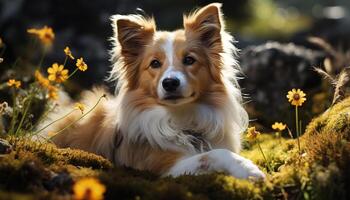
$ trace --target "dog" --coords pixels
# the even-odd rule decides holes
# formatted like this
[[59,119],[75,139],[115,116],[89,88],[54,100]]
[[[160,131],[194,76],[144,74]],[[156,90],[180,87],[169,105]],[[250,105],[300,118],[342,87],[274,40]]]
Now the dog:
[[[264,173],[248,159],[242,157],[238,154],[241,148],[241,133],[248,127],[248,115],[242,105],[242,97],[237,80],[237,75],[240,71],[239,66],[235,58],[237,51],[233,44],[233,38],[225,30],[225,26],[220,3],[212,3],[195,11],[183,18],[183,29],[171,32],[163,31],[156,31],[155,19],[138,15],[115,15],[111,17],[114,34],[112,38],[113,48],[111,52],[111,59],[113,66],[108,79],[116,82],[116,96],[109,95],[107,100],[103,100],[85,117],[50,139],[59,147],[80,149],[104,156],[119,166],[125,166],[140,170],[147,170],[163,176],[171,176],[175,177],[186,174],[199,174],[220,171],[241,179],[247,179],[251,177],[261,179],[265,177]],[[82,101],[90,108],[105,92],[102,88],[98,88],[83,95]],[[50,130],[55,132],[62,129],[79,118],[82,113],[76,112],[55,123]],[[53,120],[69,110],[61,108],[59,112],[51,116]]]

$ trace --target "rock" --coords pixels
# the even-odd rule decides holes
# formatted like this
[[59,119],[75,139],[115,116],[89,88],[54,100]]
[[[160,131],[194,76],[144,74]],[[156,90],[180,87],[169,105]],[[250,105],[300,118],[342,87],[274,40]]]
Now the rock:
[[11,152],[12,151],[12,147],[10,143],[9,142],[5,140],[0,138],[0,154],[7,154]]
[[[241,82],[242,92],[248,96],[249,105],[247,103],[250,118],[267,127],[271,127],[271,124],[276,121],[282,121],[290,125],[294,125],[294,115],[288,111],[292,108],[286,98],[287,92],[293,88],[299,88],[305,91],[308,99],[307,103],[310,103],[309,98],[312,92],[321,88],[321,78],[311,67],[320,65],[325,56],[323,52],[309,49],[301,46],[297,46],[291,43],[287,44],[283,44],[276,42],[269,42],[258,46],[251,46],[243,50],[240,61],[245,78]],[[304,120],[304,125],[308,122]]]

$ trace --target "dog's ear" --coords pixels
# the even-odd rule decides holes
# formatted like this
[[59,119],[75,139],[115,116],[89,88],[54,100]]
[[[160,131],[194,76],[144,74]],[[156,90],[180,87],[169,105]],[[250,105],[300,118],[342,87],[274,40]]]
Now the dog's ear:
[[140,15],[115,15],[111,17],[114,34],[112,38],[113,44],[114,46],[111,52],[111,61],[115,64],[111,72],[109,80],[128,80],[127,85],[131,88],[135,87],[137,83],[138,69],[138,65],[141,61],[142,56],[139,56],[143,53],[146,46],[153,38],[156,28],[153,18],[147,18]]
[[211,48],[217,48],[221,46],[221,31],[224,25],[223,23],[221,9],[221,3],[212,3],[196,11],[192,14],[188,16],[184,16],[184,26],[186,33],[193,37],[195,37],[201,41],[206,47]]
[[132,57],[137,56],[141,53],[143,48],[152,38],[156,28],[153,18],[146,18],[142,16],[138,15],[116,15],[111,17],[113,25],[115,36],[120,45],[121,54],[125,57],[128,58]]

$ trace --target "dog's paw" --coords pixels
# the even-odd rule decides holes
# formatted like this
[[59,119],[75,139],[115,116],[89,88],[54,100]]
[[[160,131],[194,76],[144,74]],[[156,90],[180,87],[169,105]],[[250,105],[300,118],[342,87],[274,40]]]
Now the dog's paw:
[[237,178],[244,179],[252,179],[256,180],[265,179],[265,174],[254,164],[249,160],[237,154],[225,149],[216,149],[205,153],[199,154],[182,159],[175,163],[175,165],[171,167],[169,171],[162,176],[170,175],[175,177],[186,174],[198,174],[207,173],[215,171],[222,171],[227,173]]
[[217,161],[216,166],[219,172],[221,170],[220,169],[225,171],[231,175],[237,178],[244,179],[251,179],[258,180],[265,179],[265,174],[251,161],[239,155],[228,150],[220,149],[216,150],[213,150],[212,153],[216,158],[220,158]]
[[247,179],[260,180],[264,180],[266,177],[264,173],[251,161],[242,157],[241,157],[237,160],[235,160],[229,168],[229,170],[228,170],[230,174],[238,178]]
[[245,176],[244,178],[248,179],[259,180],[263,180],[267,177],[266,176],[253,162],[252,164],[252,161],[245,159],[242,164],[245,169]]

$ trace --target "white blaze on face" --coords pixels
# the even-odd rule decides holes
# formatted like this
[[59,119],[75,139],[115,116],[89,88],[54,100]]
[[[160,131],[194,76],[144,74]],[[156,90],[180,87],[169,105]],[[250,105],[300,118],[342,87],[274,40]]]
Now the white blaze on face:
[[191,90],[189,87],[186,76],[183,72],[176,69],[175,69],[174,65],[175,55],[174,46],[174,42],[175,34],[173,33],[167,32],[167,37],[165,41],[162,45],[162,48],[165,54],[166,60],[167,61],[165,61],[167,65],[165,66],[167,69],[163,74],[159,81],[157,89],[158,95],[160,99],[166,98],[165,97],[167,92],[165,90],[162,85],[163,80],[167,78],[176,78],[180,81],[180,85],[176,92],[180,95],[187,97],[191,95]]

